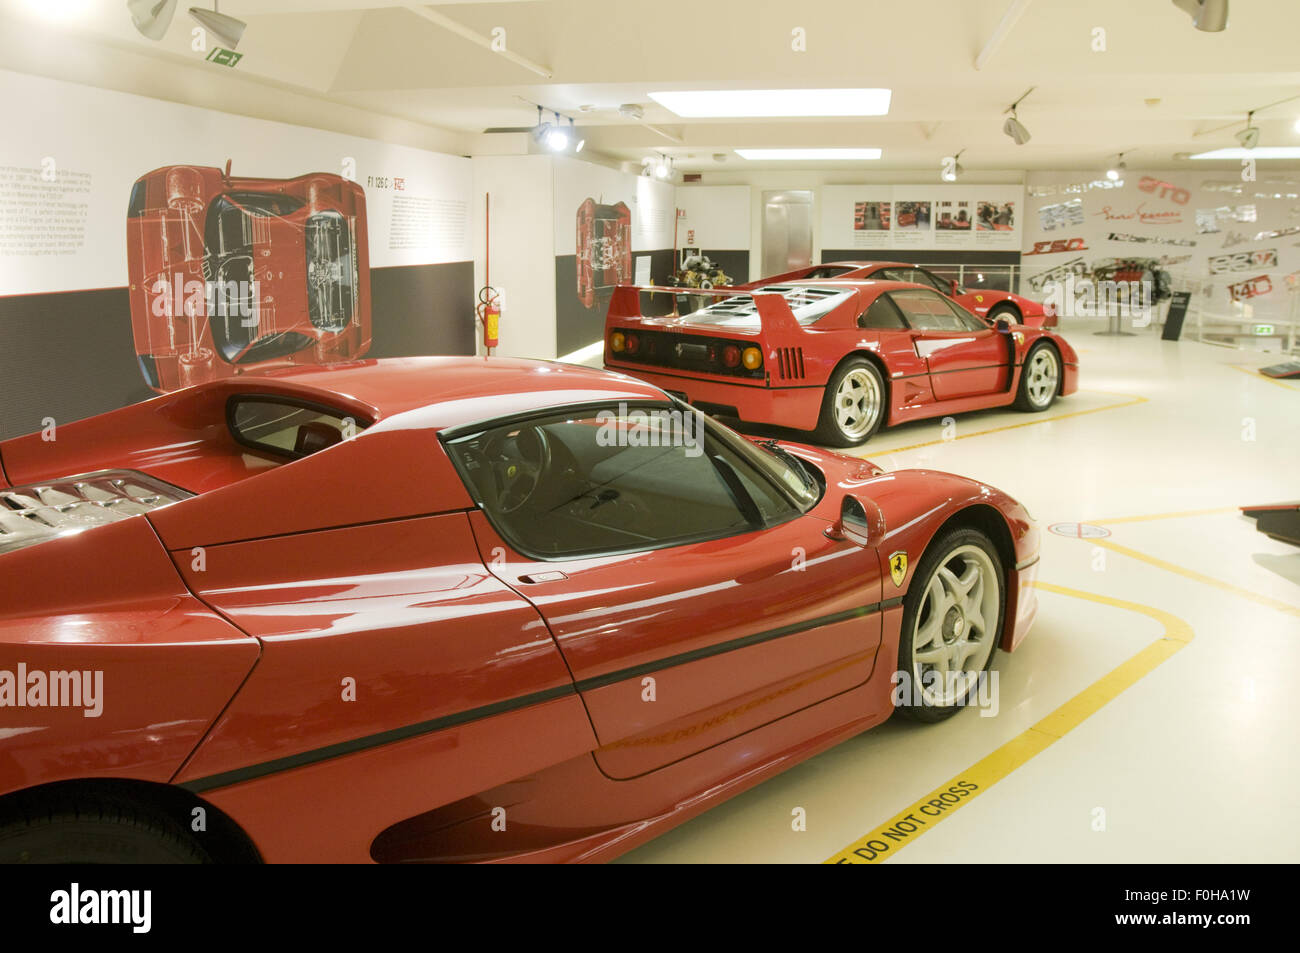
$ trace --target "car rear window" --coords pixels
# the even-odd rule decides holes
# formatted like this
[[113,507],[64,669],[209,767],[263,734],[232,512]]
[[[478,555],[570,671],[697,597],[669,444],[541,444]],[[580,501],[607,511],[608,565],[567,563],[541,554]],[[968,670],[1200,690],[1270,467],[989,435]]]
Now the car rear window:
[[236,395],[227,404],[227,418],[232,436],[237,442],[258,450],[292,458],[300,458],[327,448],[354,436],[369,425],[369,421],[361,420],[342,411],[311,403],[260,395]]

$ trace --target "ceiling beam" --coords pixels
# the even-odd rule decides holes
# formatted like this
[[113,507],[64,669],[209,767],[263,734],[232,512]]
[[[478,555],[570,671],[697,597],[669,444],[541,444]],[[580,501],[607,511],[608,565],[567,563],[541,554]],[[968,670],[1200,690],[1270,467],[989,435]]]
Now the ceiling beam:
[[410,12],[434,24],[476,44],[546,79],[553,79],[553,72],[547,67],[541,65],[506,48],[494,49],[492,38],[484,35],[426,6],[420,5],[411,5],[406,7]]
[[974,67],[977,71],[982,69],[1014,27],[1016,23],[1033,0],[1012,0],[1011,6],[1007,10],[995,30],[977,56],[974,62]]

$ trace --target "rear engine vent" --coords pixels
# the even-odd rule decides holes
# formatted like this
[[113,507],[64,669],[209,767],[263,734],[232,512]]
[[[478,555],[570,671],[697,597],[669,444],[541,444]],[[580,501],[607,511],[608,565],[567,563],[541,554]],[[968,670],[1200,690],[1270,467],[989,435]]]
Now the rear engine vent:
[[134,516],[189,498],[193,494],[135,471],[125,470],[106,470],[42,483],[0,490],[0,555],[30,545]]
[[801,346],[792,348],[778,348],[778,374],[780,380],[802,380],[805,376],[804,360]]

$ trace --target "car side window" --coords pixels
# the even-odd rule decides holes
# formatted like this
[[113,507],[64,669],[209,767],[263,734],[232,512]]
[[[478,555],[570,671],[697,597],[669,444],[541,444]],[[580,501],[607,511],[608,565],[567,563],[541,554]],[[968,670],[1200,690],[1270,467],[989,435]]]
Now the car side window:
[[930,286],[946,296],[950,290],[950,285],[939,278],[927,270],[921,268],[917,268],[912,270],[915,276],[912,280],[918,283]]
[[945,297],[945,302],[965,329],[973,331],[988,331],[990,326],[977,316],[968,312],[950,299]]
[[957,332],[968,330],[966,326],[949,306],[948,300],[943,296],[933,291],[922,289],[905,289],[889,293],[891,298],[903,313],[909,325],[914,329],[934,331]]
[[880,279],[898,281],[909,282],[912,280],[910,276],[910,269],[890,268],[885,268],[873,274],[872,277]]
[[493,427],[446,441],[448,450],[473,495],[499,533],[524,554],[540,558],[571,557],[653,549],[752,531],[802,512],[740,453],[711,432],[702,414],[678,407],[618,405],[607,408],[553,415]]
[[889,329],[905,329],[907,325],[900,311],[888,295],[880,295],[875,300],[858,319],[858,326],[862,328]]

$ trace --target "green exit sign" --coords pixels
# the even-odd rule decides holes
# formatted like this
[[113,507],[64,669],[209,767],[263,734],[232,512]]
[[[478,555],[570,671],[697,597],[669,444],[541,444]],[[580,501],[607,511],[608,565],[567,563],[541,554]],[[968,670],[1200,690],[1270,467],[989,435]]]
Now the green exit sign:
[[216,47],[207,55],[206,60],[216,64],[234,68],[242,57],[242,54],[220,47]]
[[1269,336],[1275,334],[1275,329],[1273,325],[1269,324],[1259,324],[1253,326],[1253,334],[1261,336]]

